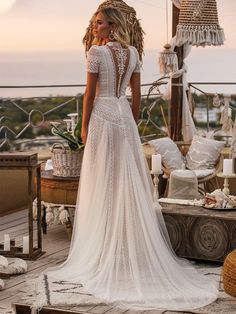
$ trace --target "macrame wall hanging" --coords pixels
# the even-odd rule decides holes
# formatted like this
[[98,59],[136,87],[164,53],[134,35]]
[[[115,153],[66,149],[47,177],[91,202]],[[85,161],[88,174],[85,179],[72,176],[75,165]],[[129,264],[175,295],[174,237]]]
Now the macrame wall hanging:
[[173,51],[172,47],[168,42],[168,31],[169,33],[168,24],[168,0],[166,0],[166,39],[167,43],[164,46],[164,47],[163,51],[160,52],[159,59],[160,73],[163,77],[164,76],[177,71],[178,69],[178,60],[176,52]]
[[187,43],[194,46],[198,46],[215,45],[213,46],[222,45],[224,42],[225,38],[223,29],[219,25],[217,7],[216,0],[182,0],[180,5],[180,9],[179,22],[177,28],[176,36],[177,46],[181,46]]
[[229,107],[230,101],[230,97],[226,96],[224,98],[224,105],[223,109],[221,113],[220,123],[222,126],[222,131],[226,132],[227,133],[231,133],[232,131],[233,126],[233,122],[230,115],[229,116],[230,109],[230,105]]
[[[127,24],[127,28],[130,36],[130,44],[135,47],[138,51],[139,52],[140,60],[142,60],[143,51],[144,39],[144,34],[145,34],[141,26],[139,21],[136,16],[136,12],[134,8],[130,6],[127,5],[124,1],[120,0],[107,0],[99,5],[98,10],[108,7],[114,7],[116,8],[123,13],[126,19]],[[94,37],[92,31],[93,20],[94,16],[93,16],[86,31],[86,33],[83,39],[83,43],[85,46],[86,53],[90,48],[94,39]]]

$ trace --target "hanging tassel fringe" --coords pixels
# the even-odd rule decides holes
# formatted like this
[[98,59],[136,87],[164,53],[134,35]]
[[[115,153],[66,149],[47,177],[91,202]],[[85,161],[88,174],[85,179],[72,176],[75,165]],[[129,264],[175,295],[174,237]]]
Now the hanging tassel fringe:
[[49,206],[47,206],[46,211],[46,221],[47,225],[52,225],[54,222],[54,218],[55,220],[53,212],[53,208],[52,208]]
[[233,122],[231,118],[230,118],[228,114],[229,110],[229,105],[227,104],[225,104],[224,108],[221,114],[220,123],[222,126],[222,130],[227,133],[232,131],[233,126]]
[[59,222],[60,220],[61,224],[65,224],[69,219],[69,214],[67,210],[66,210],[64,206],[60,206],[62,207],[59,207]]
[[236,158],[236,117],[235,120],[233,130],[232,136],[231,149],[232,157],[235,158]]
[[216,46],[223,45],[225,40],[225,37],[223,29],[218,27],[219,26],[198,26],[188,25],[184,26],[182,25],[178,25],[177,27],[176,38],[176,42],[177,46],[181,46],[187,43],[194,46],[203,46],[203,47],[207,45],[209,46],[211,45]]
[[[35,200],[33,202],[33,218],[36,222],[38,214],[37,210],[38,212],[37,205],[37,198],[35,198]],[[44,201],[41,201],[41,215],[43,215],[43,210],[45,205]]]

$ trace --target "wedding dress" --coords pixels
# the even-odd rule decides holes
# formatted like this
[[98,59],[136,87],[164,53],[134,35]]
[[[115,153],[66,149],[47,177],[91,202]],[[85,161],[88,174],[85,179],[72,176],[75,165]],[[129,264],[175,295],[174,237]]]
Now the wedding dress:
[[87,66],[87,71],[98,74],[97,91],[90,120],[87,141],[84,153],[73,233],[70,251],[67,260],[60,266],[48,270],[42,275],[38,290],[38,296],[35,306],[40,307],[45,304],[58,305],[75,305],[104,302],[119,307],[137,309],[155,309],[188,310],[204,306],[214,301],[218,294],[216,282],[197,272],[189,262],[176,256],[171,247],[166,227],[160,210],[153,208],[153,186],[143,153],[139,136],[129,103],[125,95],[132,73],[141,71],[137,50],[131,46],[127,49],[122,48],[120,44],[115,42],[110,42],[103,46],[92,46],[88,53]]

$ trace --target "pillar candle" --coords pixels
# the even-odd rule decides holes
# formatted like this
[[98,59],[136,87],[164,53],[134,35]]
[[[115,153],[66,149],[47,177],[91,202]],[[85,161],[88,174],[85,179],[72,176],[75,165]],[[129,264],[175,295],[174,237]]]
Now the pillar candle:
[[236,174],[236,157],[234,157],[233,160],[233,173]]
[[23,254],[28,254],[29,252],[29,236],[24,236],[23,239]]
[[5,234],[4,237],[4,251],[10,251],[10,238],[9,234]]
[[231,175],[233,172],[233,163],[232,159],[224,159],[223,162],[223,174],[226,175]]
[[161,159],[161,155],[159,154],[155,154],[157,155],[152,155],[152,172],[155,173],[161,173],[162,169]]

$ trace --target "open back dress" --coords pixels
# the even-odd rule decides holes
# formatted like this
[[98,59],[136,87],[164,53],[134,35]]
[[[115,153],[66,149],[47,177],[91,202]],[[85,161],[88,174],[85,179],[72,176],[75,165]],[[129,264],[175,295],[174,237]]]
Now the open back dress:
[[46,304],[57,305],[74,305],[106,303],[123,308],[145,309],[190,310],[204,306],[212,302],[217,298],[218,292],[216,282],[197,272],[190,262],[177,257],[171,247],[167,231],[161,211],[153,208],[153,186],[130,105],[126,97],[126,91],[133,73],[140,71],[139,57],[136,49],[131,46],[126,49],[116,42],[110,42],[103,46],[92,46],[88,52],[87,65],[87,72],[98,73],[97,89],[90,120],[87,141],[82,166],[72,240],[68,258],[62,265],[44,272],[40,278],[36,307],[41,307]]

